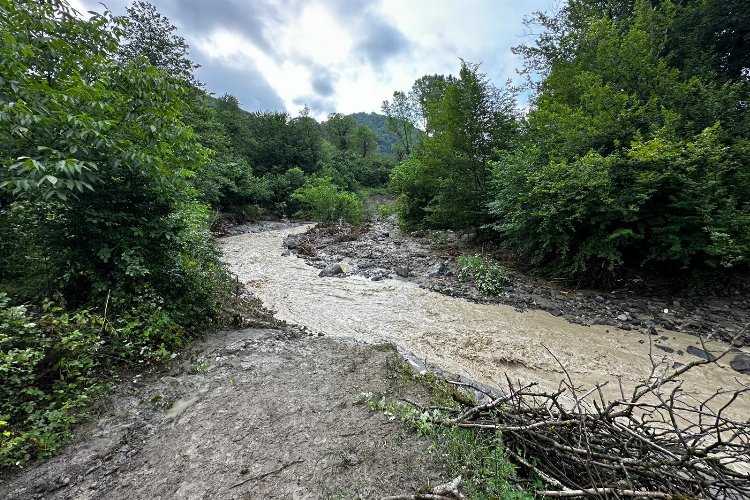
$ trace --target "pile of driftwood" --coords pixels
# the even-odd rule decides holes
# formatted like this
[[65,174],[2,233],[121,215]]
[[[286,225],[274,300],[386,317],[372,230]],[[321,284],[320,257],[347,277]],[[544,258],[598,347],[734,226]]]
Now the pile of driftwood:
[[[493,432],[500,430],[510,459],[546,484],[546,489],[535,494],[546,497],[660,498],[691,498],[750,499],[750,415],[731,419],[727,410],[740,398],[748,397],[749,387],[732,390],[718,389],[709,397],[699,401],[682,390],[681,375],[709,363],[716,363],[727,352],[699,360],[675,370],[666,370],[663,361],[652,358],[651,375],[628,394],[619,386],[619,397],[612,400],[604,397],[602,384],[584,389],[576,386],[565,368],[566,377],[555,391],[545,391],[535,384],[521,384],[509,378],[501,396],[486,394],[485,403],[452,411],[451,416],[439,423]],[[428,498],[462,498],[455,495],[436,495]],[[452,382],[459,385],[472,387],[471,384]]]

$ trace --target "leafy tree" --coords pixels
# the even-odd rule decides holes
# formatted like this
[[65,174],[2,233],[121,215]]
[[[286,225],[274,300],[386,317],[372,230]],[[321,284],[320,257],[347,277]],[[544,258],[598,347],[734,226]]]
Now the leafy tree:
[[493,87],[475,65],[462,61],[459,77],[446,86],[443,97],[430,104],[428,127],[432,132],[413,153],[412,158],[397,167],[393,175],[394,186],[401,195],[402,217],[407,224],[457,228],[476,227],[488,221],[486,203],[490,200],[491,160],[495,150],[506,149],[516,130],[512,96]]
[[164,71],[171,76],[197,88],[203,85],[195,78],[193,70],[200,67],[189,59],[189,47],[182,36],[175,34],[176,28],[167,18],[158,12],[153,4],[143,1],[135,1],[126,9],[127,13],[122,34],[125,40],[120,44],[119,51],[120,57],[124,60],[131,60],[141,57],[145,57],[150,65]]
[[536,267],[546,271],[592,281],[606,281],[625,266],[648,266],[666,271],[689,270],[696,274],[712,269],[742,265],[750,258],[747,225],[750,208],[750,186],[747,174],[748,116],[743,103],[748,97],[748,84],[735,69],[733,79],[727,79],[723,61],[734,60],[731,53],[720,57],[709,43],[703,51],[697,49],[714,7],[713,2],[597,2],[570,0],[556,17],[537,16],[544,28],[534,44],[521,50],[528,58],[527,71],[541,71],[543,76],[520,142],[495,165],[497,192],[492,209],[505,242]]
[[361,157],[366,157],[377,153],[377,136],[375,132],[365,125],[358,125],[353,135],[353,144],[352,149],[356,151]]
[[336,147],[342,151],[348,150],[352,147],[354,130],[356,130],[357,124],[350,116],[346,116],[339,113],[333,113],[328,116],[327,121],[323,123],[323,128],[326,138]]
[[[0,467],[52,452],[83,413],[76,412],[103,389],[99,377],[120,361],[140,362],[168,359],[184,338],[216,324],[222,314],[217,298],[225,289],[225,273],[209,235],[210,210],[199,202],[187,179],[206,162],[209,152],[198,143],[196,135],[183,123],[189,90],[181,81],[152,66],[142,57],[121,61],[118,40],[123,22],[106,13],[82,20],[64,1],[0,2],[0,183],[3,193],[0,208],[0,264],[0,287],[14,294],[10,300],[0,292],[0,322],[9,326],[0,333],[0,371],[9,378],[0,398]],[[20,251],[32,258],[24,262],[11,254]],[[30,307],[13,305],[31,301]]]
[[398,141],[397,136],[387,128],[386,122],[387,117],[381,114],[372,112],[368,113],[361,112],[349,115],[359,124],[366,126],[375,132],[377,139],[378,153],[390,155],[394,152],[394,146]]
[[384,101],[381,108],[386,117],[386,125],[388,129],[395,134],[398,139],[398,146],[395,151],[397,158],[402,159],[406,156],[410,155],[418,137],[415,133],[415,126],[419,121],[418,109],[410,95],[395,90],[392,101]]

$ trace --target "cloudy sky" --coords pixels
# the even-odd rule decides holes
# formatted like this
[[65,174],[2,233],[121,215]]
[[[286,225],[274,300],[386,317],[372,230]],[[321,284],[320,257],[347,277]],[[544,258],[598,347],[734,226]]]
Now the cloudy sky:
[[[523,17],[536,10],[553,10],[560,0],[150,0],[160,12],[169,18],[191,47],[190,58],[201,65],[196,76],[215,94],[233,93],[247,110],[285,110],[295,115],[307,104],[317,118],[321,118],[330,112],[379,111],[382,101],[390,98],[394,90],[408,90],[415,79],[427,74],[457,74],[460,59],[482,63],[482,70],[499,86],[514,75],[521,61],[512,54],[510,48],[524,41]],[[97,0],[72,0],[70,4],[82,11],[103,9]],[[116,14],[124,14],[128,0],[104,0],[105,5]]]

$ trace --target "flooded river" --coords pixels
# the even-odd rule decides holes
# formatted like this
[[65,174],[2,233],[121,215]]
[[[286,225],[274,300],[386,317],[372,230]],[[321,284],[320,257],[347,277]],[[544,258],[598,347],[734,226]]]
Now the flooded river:
[[[405,281],[395,280],[371,281],[362,277],[318,278],[319,271],[295,256],[282,257],[282,239],[288,234],[306,231],[306,226],[282,230],[243,234],[221,239],[225,260],[243,283],[280,319],[329,336],[353,337],[363,341],[390,341],[443,369],[497,387],[505,385],[506,372],[513,380],[536,381],[549,388],[557,387],[564,374],[555,357],[563,364],[578,385],[588,388],[599,382],[612,381],[605,389],[608,397],[619,396],[618,377],[626,391],[647,375],[651,367],[649,335],[603,326],[580,326],[541,311],[518,312],[510,306],[479,304],[425,290]],[[685,390],[699,397],[709,395],[717,388],[733,388],[750,383],[750,376],[737,373],[727,366],[729,356],[718,364],[706,365],[685,374]],[[679,355],[675,352],[697,344],[697,337],[666,331],[673,354],[653,349],[652,354],[657,361],[663,360],[662,369],[672,368],[674,362],[685,364],[698,359],[688,354]],[[750,413],[750,398],[743,396],[733,407],[738,416]],[[706,343],[710,351],[719,352],[725,348],[724,344]]]

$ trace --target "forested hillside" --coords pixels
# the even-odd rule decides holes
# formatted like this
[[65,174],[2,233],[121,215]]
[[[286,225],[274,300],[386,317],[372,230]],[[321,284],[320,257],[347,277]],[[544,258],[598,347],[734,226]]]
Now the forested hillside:
[[[380,154],[399,156],[402,143],[398,135],[394,130],[394,124],[389,123],[389,116],[373,112],[369,113],[360,112],[349,115],[358,123],[366,126],[377,134],[378,145]],[[419,131],[415,126],[412,133],[418,137]]]

